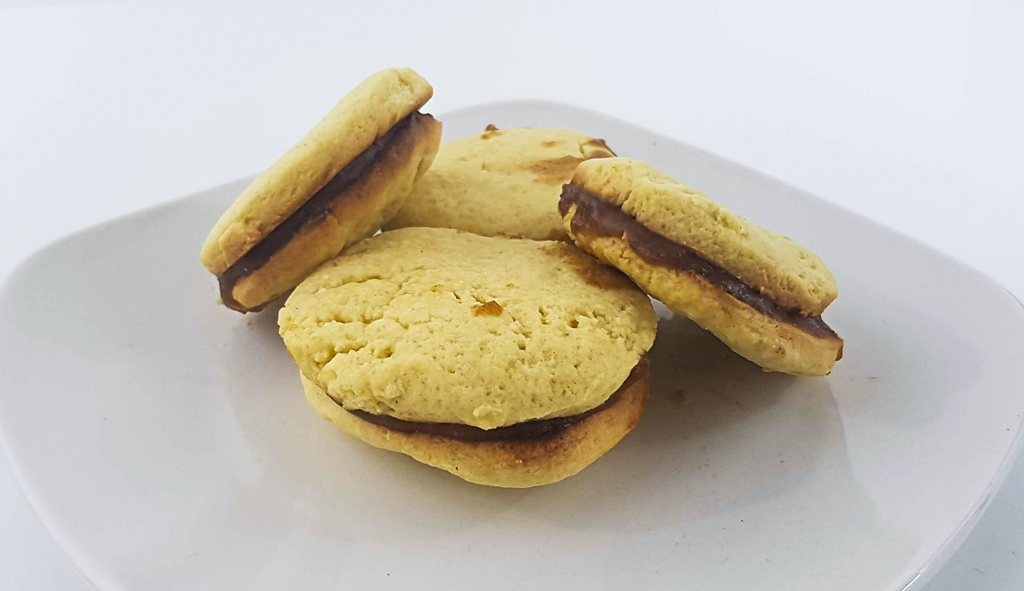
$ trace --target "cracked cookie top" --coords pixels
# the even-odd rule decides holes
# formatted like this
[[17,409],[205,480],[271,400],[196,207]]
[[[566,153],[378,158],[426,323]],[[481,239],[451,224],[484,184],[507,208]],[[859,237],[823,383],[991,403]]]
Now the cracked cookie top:
[[384,233],[359,242],[309,276],[291,295],[279,315],[280,332],[300,371],[344,407],[411,421],[460,423],[488,429],[536,419],[575,415],[598,406],[617,390],[654,341],[657,320],[648,297],[620,273],[565,243],[484,237],[449,229],[411,228]]
[[499,129],[491,125],[482,133],[442,144],[432,166],[415,185],[405,205],[386,227],[390,229],[415,226],[454,228],[487,236],[519,237],[539,240],[567,238],[557,211],[557,204],[562,185],[570,180],[578,164],[589,159],[615,156],[603,140],[570,130],[523,128]]

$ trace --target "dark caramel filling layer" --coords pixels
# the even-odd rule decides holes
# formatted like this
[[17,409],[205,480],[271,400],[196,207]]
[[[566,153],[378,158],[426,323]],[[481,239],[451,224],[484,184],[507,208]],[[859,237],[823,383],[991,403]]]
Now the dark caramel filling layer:
[[263,266],[307,225],[319,222],[330,213],[349,188],[370,171],[391,147],[401,142],[412,127],[415,120],[433,116],[414,111],[396,124],[344,167],[317,192],[218,277],[222,302],[229,308],[241,311],[249,311],[233,298],[233,290],[236,283]]
[[646,357],[642,357],[621,386],[601,405],[583,413],[571,416],[528,421],[507,426],[487,430],[468,425],[453,423],[438,423],[406,421],[385,415],[379,415],[353,409],[348,412],[366,421],[398,432],[423,434],[470,442],[522,441],[548,439],[556,436],[571,426],[580,422],[615,405],[622,398],[622,393],[647,374],[649,362]]
[[621,237],[625,235],[632,250],[641,258],[650,264],[664,266],[698,275],[714,287],[719,289],[771,319],[791,325],[813,336],[821,338],[839,338],[821,318],[804,316],[799,311],[782,307],[770,298],[745,283],[724,269],[705,259],[695,250],[675,242],[651,230],[616,206],[573,183],[564,184],[559,206],[560,213],[564,217],[573,203],[577,206],[571,225],[573,232],[582,232],[604,236]]

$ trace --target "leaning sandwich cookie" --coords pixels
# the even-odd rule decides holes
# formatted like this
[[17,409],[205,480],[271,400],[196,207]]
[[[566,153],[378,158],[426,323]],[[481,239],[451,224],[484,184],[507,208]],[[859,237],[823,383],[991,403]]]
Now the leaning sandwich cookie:
[[222,303],[232,309],[244,312],[262,309],[269,301],[295,287],[312,270],[341,251],[345,246],[377,231],[403,204],[412,185],[430,166],[440,141],[441,123],[417,110],[433,95],[430,84],[410,69],[390,69],[370,76],[344,97],[309,133],[249,185],[215,225],[203,246],[200,258],[205,267],[219,279]]
[[280,331],[289,352],[299,368],[306,397],[314,408],[343,431],[372,445],[402,453],[475,483],[506,487],[526,487],[552,483],[575,474],[614,446],[639,420],[648,397],[648,364],[645,356],[654,339],[657,320],[648,297],[618,271],[601,264],[568,243],[484,237],[448,229],[408,228],[384,233],[355,244],[312,274],[294,290],[279,314]]
[[562,185],[570,180],[577,165],[586,159],[611,157],[615,155],[604,141],[579,132],[560,129],[526,128],[499,129],[491,124],[483,133],[443,143],[431,168],[414,186],[406,203],[385,227],[391,229],[414,226],[452,228],[487,236],[517,237],[541,240],[568,239],[556,208]]
[[818,256],[785,237],[755,225],[646,163],[622,157],[582,162],[562,192],[559,207],[566,228],[577,245],[630,276],[646,292],[664,302],[666,306],[713,333],[737,353],[769,370],[799,375],[826,375],[842,355],[843,341],[819,316],[838,295],[834,277]]

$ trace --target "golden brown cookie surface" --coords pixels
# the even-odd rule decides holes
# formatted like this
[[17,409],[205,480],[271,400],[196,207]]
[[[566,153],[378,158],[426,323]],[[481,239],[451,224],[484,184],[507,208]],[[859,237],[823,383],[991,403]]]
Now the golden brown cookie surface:
[[433,166],[416,185],[405,205],[387,225],[389,229],[418,226],[452,228],[487,236],[521,237],[539,240],[565,238],[565,233],[556,209],[561,185],[568,182],[578,164],[588,159],[615,156],[605,143],[582,133],[567,130],[522,128],[498,129],[492,126],[482,133],[442,144]]

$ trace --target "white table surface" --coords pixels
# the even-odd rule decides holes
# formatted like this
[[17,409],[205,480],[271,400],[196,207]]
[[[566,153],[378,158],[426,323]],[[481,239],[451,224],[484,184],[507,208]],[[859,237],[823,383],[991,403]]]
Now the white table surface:
[[[349,8],[331,3],[279,4],[0,2],[0,253],[0,279],[30,253],[53,239],[97,222],[258,171],[307,130],[343,94],[366,74],[391,65],[411,65],[432,82],[436,93],[427,110],[435,114],[484,101],[537,97],[585,106],[649,127],[751,166],[919,238],[988,273],[1024,300],[1024,109],[1024,3],[863,1],[840,7],[804,2],[682,6],[596,1],[565,5],[549,1],[497,5],[372,2]],[[973,534],[925,589],[1016,591],[1024,584],[1024,462],[1018,462]],[[89,589],[37,522],[4,462],[0,459],[0,589]]]

